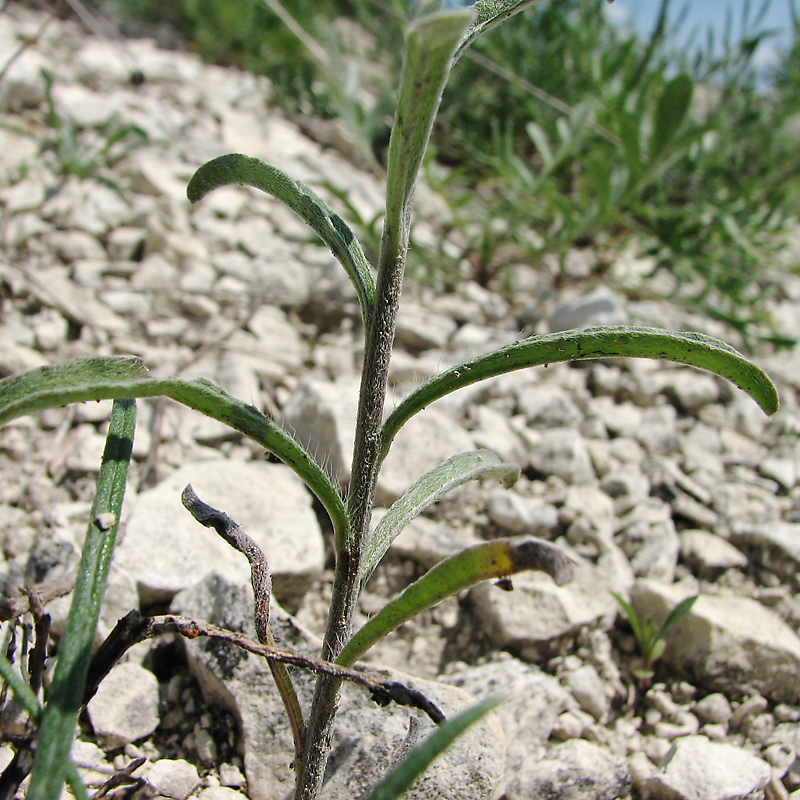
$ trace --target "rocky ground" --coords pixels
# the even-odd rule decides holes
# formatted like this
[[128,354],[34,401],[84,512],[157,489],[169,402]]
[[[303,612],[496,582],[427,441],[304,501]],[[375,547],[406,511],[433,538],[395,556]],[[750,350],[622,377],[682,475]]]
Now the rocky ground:
[[[576,579],[562,588],[538,573],[516,576],[512,593],[486,583],[440,605],[391,636],[371,654],[372,662],[400,669],[447,711],[500,690],[509,698],[493,717],[457,745],[412,794],[416,797],[600,800],[631,797],[712,800],[800,798],[800,466],[798,462],[800,354],[764,352],[756,358],[780,386],[782,410],[768,420],[750,398],[715,377],[666,363],[606,361],[519,372],[457,393],[418,416],[402,433],[380,479],[379,502],[387,506],[422,472],[459,451],[487,447],[522,466],[522,477],[510,491],[490,483],[462,488],[412,524],[398,540],[362,597],[363,618],[443,556],[485,538],[531,532],[557,542],[576,560]],[[344,191],[366,220],[381,209],[381,186],[334,150],[310,139],[271,106],[268,80],[202,63],[189,53],[161,51],[151,40],[130,40],[123,48],[11,4],[0,15],[2,63],[27,39],[32,42],[0,79],[0,376],[79,356],[132,352],[156,373],[207,377],[283,422],[344,482],[349,467],[360,342],[357,300],[343,271],[289,211],[268,197],[237,189],[218,191],[191,211],[185,198],[186,180],[203,160],[231,150],[258,156],[330,194]],[[331,568],[329,532],[324,515],[294,476],[237,434],[166,402],[143,401],[124,525],[99,634],[132,608],[173,611],[245,631],[251,630],[247,563],[182,510],[179,492],[190,480],[203,498],[228,512],[267,549],[276,582],[275,634],[282,642],[313,651],[324,622]],[[228,647],[165,637],[137,645],[103,683],[84,716],[74,755],[94,788],[127,767],[133,776],[109,792],[118,796],[276,800],[291,788],[291,739],[263,661]],[[663,303],[631,302],[620,292],[586,286],[581,253],[573,254],[574,285],[552,300],[550,277],[518,264],[509,274],[515,292],[501,297],[465,279],[454,295],[408,286],[391,378],[395,401],[420,381],[471,356],[535,332],[606,322],[641,322],[702,330],[733,341],[729,332]],[[8,598],[30,581],[48,584],[75,569],[102,449],[109,403],[69,407],[16,421],[0,429],[0,575]],[[389,765],[410,734],[428,725],[403,708],[380,709],[357,687],[346,691],[326,797],[354,797]],[[684,597],[700,595],[690,613],[674,628],[650,683],[636,678],[637,644],[611,592],[630,598],[639,614],[661,620]],[[800,280],[788,278],[775,314],[790,333],[800,334]],[[421,188],[416,241],[430,240],[443,211]],[[620,286],[642,265],[620,253],[613,270]],[[6,697],[2,720],[5,741],[19,728],[15,705]],[[57,636],[69,603],[63,596],[46,605]],[[115,131],[129,153],[117,162],[103,147]],[[307,698],[311,679],[296,671],[301,696]],[[31,624],[23,617],[14,624],[18,642]],[[8,743],[0,748],[2,765],[13,756]]]

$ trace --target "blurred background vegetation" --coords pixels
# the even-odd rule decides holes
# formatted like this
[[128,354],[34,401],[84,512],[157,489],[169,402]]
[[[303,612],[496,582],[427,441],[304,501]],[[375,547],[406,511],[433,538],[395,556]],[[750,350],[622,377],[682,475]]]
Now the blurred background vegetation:
[[[796,229],[800,204],[800,10],[789,3],[792,29],[773,66],[759,69],[755,51],[775,34],[762,26],[766,4],[738,3],[721,36],[709,33],[689,46],[664,1],[651,36],[642,38],[612,23],[601,0],[550,0],[533,7],[481,39],[455,67],[444,101],[427,169],[428,182],[450,208],[450,220],[440,232],[439,245],[414,249],[416,278],[451,284],[465,275],[487,286],[513,291],[513,264],[541,267],[557,287],[567,281],[625,281],[626,293],[647,297],[656,290],[736,327],[747,343],[759,338],[787,344],[769,317],[766,300],[780,292],[780,269],[800,267],[779,257],[785,230]],[[268,76],[274,87],[274,100],[290,114],[338,121],[362,163],[380,173],[388,140],[406,0],[115,0],[125,16],[174,25],[191,48],[210,61],[237,65]],[[647,257],[634,285],[613,268],[621,251]],[[369,245],[378,239],[378,220],[353,219]],[[581,270],[569,269],[579,251]]]

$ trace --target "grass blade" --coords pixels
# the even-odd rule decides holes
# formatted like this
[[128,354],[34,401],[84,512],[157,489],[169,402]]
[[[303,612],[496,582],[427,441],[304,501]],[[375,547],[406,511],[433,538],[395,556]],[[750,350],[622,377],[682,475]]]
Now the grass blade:
[[383,778],[364,800],[397,800],[425,770],[433,761],[440,754],[461,734],[469,727],[502,702],[502,697],[491,697],[451,718],[438,727],[424,742],[414,749]]
[[497,478],[508,488],[514,484],[519,476],[520,469],[518,465],[505,463],[494,453],[488,450],[463,453],[453,457],[424,475],[393,503],[374,531],[365,548],[361,579],[362,589],[392,543],[409,522],[450,490],[469,481],[490,478]]
[[532,337],[479,357],[446,371],[414,391],[399,404],[385,422],[382,430],[381,457],[385,457],[397,432],[410,418],[436,400],[456,390],[485,379],[520,369],[560,362],[615,357],[633,357],[669,360],[707,370],[726,378],[751,395],[767,414],[774,414],[779,405],[777,390],[766,374],[732,347],[716,339],[697,333],[668,331],[654,328],[618,326],[589,328],[578,331],[567,331]]
[[136,402],[130,398],[114,402],[89,525],[84,544],[70,611],[60,643],[58,659],[39,730],[30,786],[27,793],[28,800],[57,800],[67,776],[72,742],[83,695],[83,689],[114,548],[126,485],[136,421]]
[[228,425],[272,452],[296,473],[316,495],[330,516],[334,528],[337,551],[350,528],[341,495],[319,465],[292,437],[253,406],[241,402],[206,380],[157,379],[152,377],[139,359],[128,357],[100,357],[75,360],[41,368],[0,380],[0,425],[19,416],[70,403],[104,399],[165,396]]
[[214,159],[201,166],[193,175],[187,187],[189,202],[196,203],[214,189],[231,184],[244,184],[261,190],[281,201],[302,218],[327,245],[344,268],[355,287],[359,300],[365,327],[369,324],[370,314],[375,298],[375,284],[369,265],[358,240],[350,228],[311,188],[259,159],[239,154],[227,154]]
[[687,74],[680,74],[666,84],[657,104],[653,120],[653,130],[649,146],[649,153],[650,163],[654,162],[660,157],[674,137],[687,115],[691,101],[694,87],[692,79]]
[[391,601],[365,623],[349,640],[336,660],[341,666],[350,666],[375,643],[405,622],[448,597],[479,582],[490,579],[506,577],[525,570],[547,571],[560,586],[572,579],[571,562],[559,549],[547,542],[529,536],[495,540],[470,547],[440,562]]

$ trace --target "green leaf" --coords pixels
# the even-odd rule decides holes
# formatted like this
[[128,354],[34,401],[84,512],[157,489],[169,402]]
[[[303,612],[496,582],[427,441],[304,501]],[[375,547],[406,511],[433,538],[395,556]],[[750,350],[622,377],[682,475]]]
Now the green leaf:
[[[396,111],[390,140],[387,164],[387,199],[384,238],[398,241],[407,236],[411,204],[418,174],[449,73],[451,57],[460,38],[474,16],[472,9],[462,8],[444,11],[424,16],[411,23],[406,32],[406,46]],[[390,253],[396,252],[396,248],[385,244],[382,249]]]
[[615,592],[611,592],[614,597],[623,610],[630,625],[641,651],[644,638],[644,634],[637,614],[631,603],[627,601]]
[[365,800],[397,800],[442,752],[461,734],[469,727],[502,702],[502,697],[491,697],[445,721],[423,742],[409,753],[374,787]]
[[28,714],[32,720],[37,721],[40,717],[42,711],[37,698],[33,691],[20,674],[2,653],[0,653],[0,674],[5,682],[11,689],[14,695]]
[[648,661],[652,664],[660,658],[666,647],[666,639],[657,636],[653,641],[646,656]]
[[424,475],[393,503],[379,523],[365,546],[360,586],[364,586],[391,544],[412,519],[452,489],[469,481],[493,478],[500,480],[507,488],[513,485],[519,477],[520,468],[516,465],[505,463],[493,452],[486,450],[468,452],[455,456]]
[[666,84],[658,101],[655,111],[649,149],[650,163],[654,162],[664,151],[682,124],[688,112],[693,92],[693,80],[686,74],[680,74]]
[[699,596],[695,595],[686,598],[677,605],[672,610],[661,627],[657,635],[660,639],[669,629],[683,617],[688,614]]
[[466,549],[440,562],[386,605],[351,637],[336,660],[337,665],[349,666],[378,641],[400,625],[446,598],[481,581],[509,576],[525,570],[547,571],[560,586],[572,579],[572,563],[560,550],[548,542],[531,537],[515,537],[485,542]]
[[130,398],[114,402],[87,533],[85,538],[70,609],[64,632],[60,640],[57,663],[39,728],[30,784],[26,797],[32,800],[56,800],[66,779],[71,747],[83,696],[83,690],[115,543],[126,486],[136,421],[136,402]]
[[375,289],[373,276],[358,239],[344,221],[307,185],[290,177],[276,168],[258,159],[239,154],[227,154],[214,159],[201,166],[193,175],[187,187],[187,195],[191,203],[196,203],[214,189],[231,184],[244,184],[261,190],[281,201],[302,218],[327,245],[344,268],[355,287],[360,303],[365,326],[369,324],[370,314],[375,298]]
[[130,357],[100,357],[75,360],[41,368],[0,380],[0,425],[19,416],[70,403],[106,399],[165,396],[217,420],[240,432],[273,453],[295,472],[316,495],[330,516],[334,530],[336,549],[339,554],[349,533],[349,522],[341,495],[316,461],[287,433],[254,407],[235,399],[210,382],[202,379],[187,381],[173,378],[157,379],[152,377],[139,359]]
[[498,25],[510,17],[543,1],[541,0],[478,0],[474,5],[476,19],[460,41],[453,57],[454,64],[477,37]]
[[381,436],[381,459],[385,457],[397,432],[413,416],[436,400],[473,383],[520,369],[552,363],[611,357],[633,357],[669,360],[708,370],[726,378],[750,394],[768,415],[777,412],[779,402],[776,388],[766,374],[732,347],[716,339],[698,333],[665,331],[661,329],[642,327],[604,327],[567,331],[532,337],[468,361],[439,375],[413,392],[399,404],[384,423]]

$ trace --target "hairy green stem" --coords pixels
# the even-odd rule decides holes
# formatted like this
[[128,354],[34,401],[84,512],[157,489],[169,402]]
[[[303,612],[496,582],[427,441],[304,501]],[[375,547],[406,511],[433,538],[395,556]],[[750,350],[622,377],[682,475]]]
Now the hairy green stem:
[[[348,505],[348,511],[351,523],[351,536],[338,557],[327,626],[323,642],[322,659],[335,660],[352,633],[352,619],[358,597],[361,564],[371,516],[379,467],[380,434],[387,386],[389,364],[395,335],[396,321],[409,236],[408,218],[406,214],[403,224],[395,230],[388,223],[384,230],[374,312],[367,338],[361,384]],[[318,680],[307,730],[306,747],[298,779],[296,800],[313,800],[319,793],[329,750],[337,704],[340,680],[323,674]]]

